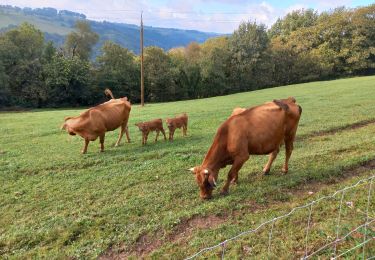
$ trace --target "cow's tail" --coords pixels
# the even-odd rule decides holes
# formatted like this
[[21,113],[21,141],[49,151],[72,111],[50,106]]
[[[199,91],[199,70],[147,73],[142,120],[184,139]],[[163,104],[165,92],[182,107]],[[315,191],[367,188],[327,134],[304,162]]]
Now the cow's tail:
[[105,94],[105,95],[109,96],[113,99],[115,99],[112,92],[109,88],[106,88],[104,92]]

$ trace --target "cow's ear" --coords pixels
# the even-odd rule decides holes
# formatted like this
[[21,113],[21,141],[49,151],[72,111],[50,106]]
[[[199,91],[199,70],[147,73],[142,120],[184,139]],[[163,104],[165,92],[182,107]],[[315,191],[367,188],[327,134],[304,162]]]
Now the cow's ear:
[[194,174],[195,174],[195,167],[193,167],[189,169],[188,170]]

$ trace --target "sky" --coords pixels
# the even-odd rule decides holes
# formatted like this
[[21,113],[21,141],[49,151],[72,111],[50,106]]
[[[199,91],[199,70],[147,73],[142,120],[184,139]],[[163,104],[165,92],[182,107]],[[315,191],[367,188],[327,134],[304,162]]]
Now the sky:
[[205,0],[142,0],[138,1],[130,0],[57,0],[53,1],[47,0],[1,0],[0,4],[35,8],[48,7],[52,7],[60,10],[65,9],[85,14],[88,19],[100,21],[106,20],[107,21],[134,24],[140,24],[140,15],[143,10],[144,24],[148,26],[197,30],[206,32],[229,33],[234,31],[242,21],[255,21],[258,23],[262,23],[269,27],[280,17],[282,17],[289,12],[294,10],[312,8],[319,12],[331,9],[340,6],[352,7],[365,6],[375,2],[371,0],[266,0],[259,1],[255,0]]

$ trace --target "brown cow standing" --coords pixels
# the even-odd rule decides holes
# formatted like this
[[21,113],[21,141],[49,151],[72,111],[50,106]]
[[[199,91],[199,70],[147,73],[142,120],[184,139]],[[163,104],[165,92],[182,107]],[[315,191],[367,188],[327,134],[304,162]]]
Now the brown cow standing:
[[166,138],[165,131],[164,131],[162,119],[157,119],[150,121],[146,122],[142,122],[135,124],[139,129],[142,133],[142,145],[145,145],[147,142],[148,134],[152,131],[156,131],[156,135],[155,142],[156,142],[160,131],[164,136],[164,140],[166,140]]
[[112,131],[121,126],[121,130],[115,146],[118,146],[124,133],[126,133],[127,140],[130,141],[127,124],[128,124],[129,115],[131,110],[131,105],[127,98],[126,97],[117,99],[112,98],[111,100],[89,109],[76,117],[69,117],[65,118],[65,122],[61,128],[66,130],[71,135],[79,135],[85,140],[85,144],[82,150],[83,154],[87,152],[87,148],[90,141],[95,141],[99,136],[101,147],[100,151],[104,152],[104,145],[105,133],[108,131]]
[[288,170],[288,164],[293,148],[293,144],[302,110],[300,106],[295,103],[295,99],[291,97],[287,99],[278,100],[247,109],[239,114],[229,117],[219,128],[215,136],[212,144],[201,165],[190,169],[195,175],[196,180],[200,188],[200,194],[201,198],[206,199],[210,198],[218,177],[219,170],[227,165],[232,165],[225,184],[222,189],[221,193],[227,195],[230,183],[236,183],[238,179],[238,172],[251,154],[257,155],[270,154],[269,159],[263,170],[265,174],[269,173],[272,163],[275,159],[279,151],[280,146],[285,142],[286,152],[286,158],[282,170],[285,174]]
[[169,131],[169,140],[172,141],[173,141],[174,133],[177,128],[182,128],[182,132],[183,136],[185,136],[187,135],[187,131],[188,117],[186,113],[183,113],[183,114],[174,118],[167,118],[166,121]]

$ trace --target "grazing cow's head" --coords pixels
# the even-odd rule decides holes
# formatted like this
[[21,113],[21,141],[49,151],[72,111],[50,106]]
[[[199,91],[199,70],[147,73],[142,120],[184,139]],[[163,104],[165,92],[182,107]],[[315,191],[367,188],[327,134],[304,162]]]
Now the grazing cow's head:
[[200,197],[203,199],[210,199],[212,196],[212,192],[213,190],[216,186],[216,181],[211,170],[203,167],[201,166],[196,166],[196,167],[189,169],[195,176],[196,180],[197,183],[200,189]]
[[67,117],[64,119],[64,123],[61,125],[60,129],[62,130],[66,130],[69,134],[70,135],[76,135],[76,133],[71,129],[67,123],[68,120],[74,118],[72,117]]
[[168,118],[165,120],[168,128],[170,129],[174,127],[173,124],[173,120],[169,118]]

